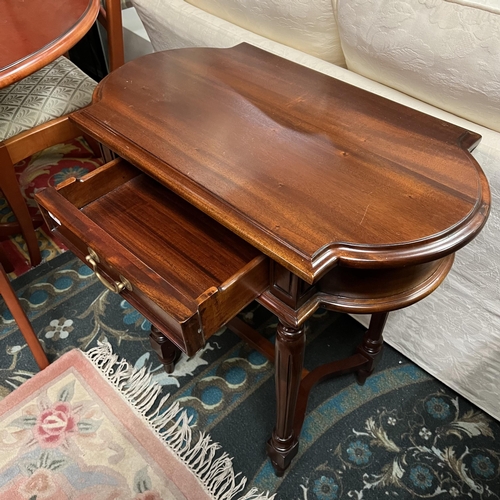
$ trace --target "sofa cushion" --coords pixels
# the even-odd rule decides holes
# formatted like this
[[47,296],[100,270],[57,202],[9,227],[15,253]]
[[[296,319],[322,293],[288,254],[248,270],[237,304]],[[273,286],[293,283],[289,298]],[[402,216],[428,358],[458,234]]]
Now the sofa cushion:
[[201,0],[186,0],[191,4],[211,14],[241,27],[270,39],[332,63],[343,65],[344,61],[337,29],[331,0]]
[[500,11],[497,0],[380,0],[337,0],[337,16],[342,45],[348,69],[467,119],[500,132]]
[[147,32],[148,36],[155,51],[192,47],[216,47],[221,48],[232,47],[240,43],[245,42],[282,57],[307,66],[311,64],[336,68],[346,65],[342,54],[339,55],[338,66],[331,64],[304,52],[262,36],[209,13],[183,0],[132,0],[135,8]]

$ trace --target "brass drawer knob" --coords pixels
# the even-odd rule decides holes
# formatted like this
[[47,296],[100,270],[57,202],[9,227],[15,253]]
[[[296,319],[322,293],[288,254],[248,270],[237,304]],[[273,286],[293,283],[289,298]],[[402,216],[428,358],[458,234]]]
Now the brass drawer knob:
[[89,253],[85,258],[91,267],[93,271],[101,283],[109,290],[117,294],[119,294],[125,289],[132,291],[132,286],[130,282],[125,278],[121,274],[119,277],[120,281],[115,281],[111,283],[99,272],[97,265],[100,261],[100,259],[96,252],[89,248],[88,249]]

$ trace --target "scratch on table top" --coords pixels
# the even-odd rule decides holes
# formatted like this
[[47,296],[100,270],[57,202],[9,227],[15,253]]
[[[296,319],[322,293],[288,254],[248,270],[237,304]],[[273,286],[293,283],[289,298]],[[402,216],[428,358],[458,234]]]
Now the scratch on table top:
[[368,204],[365,210],[361,220],[359,224],[360,225],[361,225],[364,219],[371,204]]
[[304,94],[293,99],[289,102],[287,103],[287,107],[290,107],[296,104],[298,104],[302,103],[307,95],[307,93]]

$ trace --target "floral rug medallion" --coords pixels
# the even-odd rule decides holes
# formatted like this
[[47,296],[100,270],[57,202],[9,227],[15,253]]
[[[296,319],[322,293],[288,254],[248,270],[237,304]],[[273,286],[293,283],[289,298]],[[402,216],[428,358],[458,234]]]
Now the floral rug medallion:
[[160,398],[161,387],[151,382],[151,378],[145,370],[135,371],[125,362],[112,355],[110,346],[106,343],[84,354],[78,350],[71,351],[21,386],[0,402],[0,497],[12,500],[40,500],[45,499],[70,500],[212,500],[249,499],[272,500],[268,495],[259,495],[253,489],[244,496],[237,495],[245,486],[245,478],[236,478],[228,455],[217,453],[219,446],[204,435],[193,444],[187,413],[176,404],[165,407],[166,397]]

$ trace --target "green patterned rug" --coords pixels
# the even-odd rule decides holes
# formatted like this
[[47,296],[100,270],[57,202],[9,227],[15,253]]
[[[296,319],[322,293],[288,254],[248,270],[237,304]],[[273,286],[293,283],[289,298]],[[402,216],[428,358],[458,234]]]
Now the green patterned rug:
[[[274,418],[274,390],[273,367],[266,359],[243,343],[230,330],[223,330],[211,338],[204,349],[191,359],[181,358],[175,373],[167,375],[150,351],[148,335],[150,324],[120,297],[107,291],[72,253],[67,252],[15,279],[14,286],[51,361],[75,347],[86,351],[100,340],[108,340],[116,353],[137,367],[148,366],[159,384],[190,413],[195,430],[208,432],[234,460],[232,465],[249,479],[248,486],[277,493],[279,500],[393,499],[500,499],[500,424],[434,379],[388,346],[376,371],[363,387],[357,385],[352,374],[321,383],[312,391],[298,455],[282,479],[275,476],[265,454],[265,442],[272,431]],[[350,317],[321,310],[308,324],[306,367],[310,369],[323,360],[339,359],[350,353],[363,334],[363,328]],[[10,315],[1,304],[0,390],[2,398],[36,373],[37,368]],[[243,319],[272,339],[276,327],[276,319],[255,303],[241,314]]]

